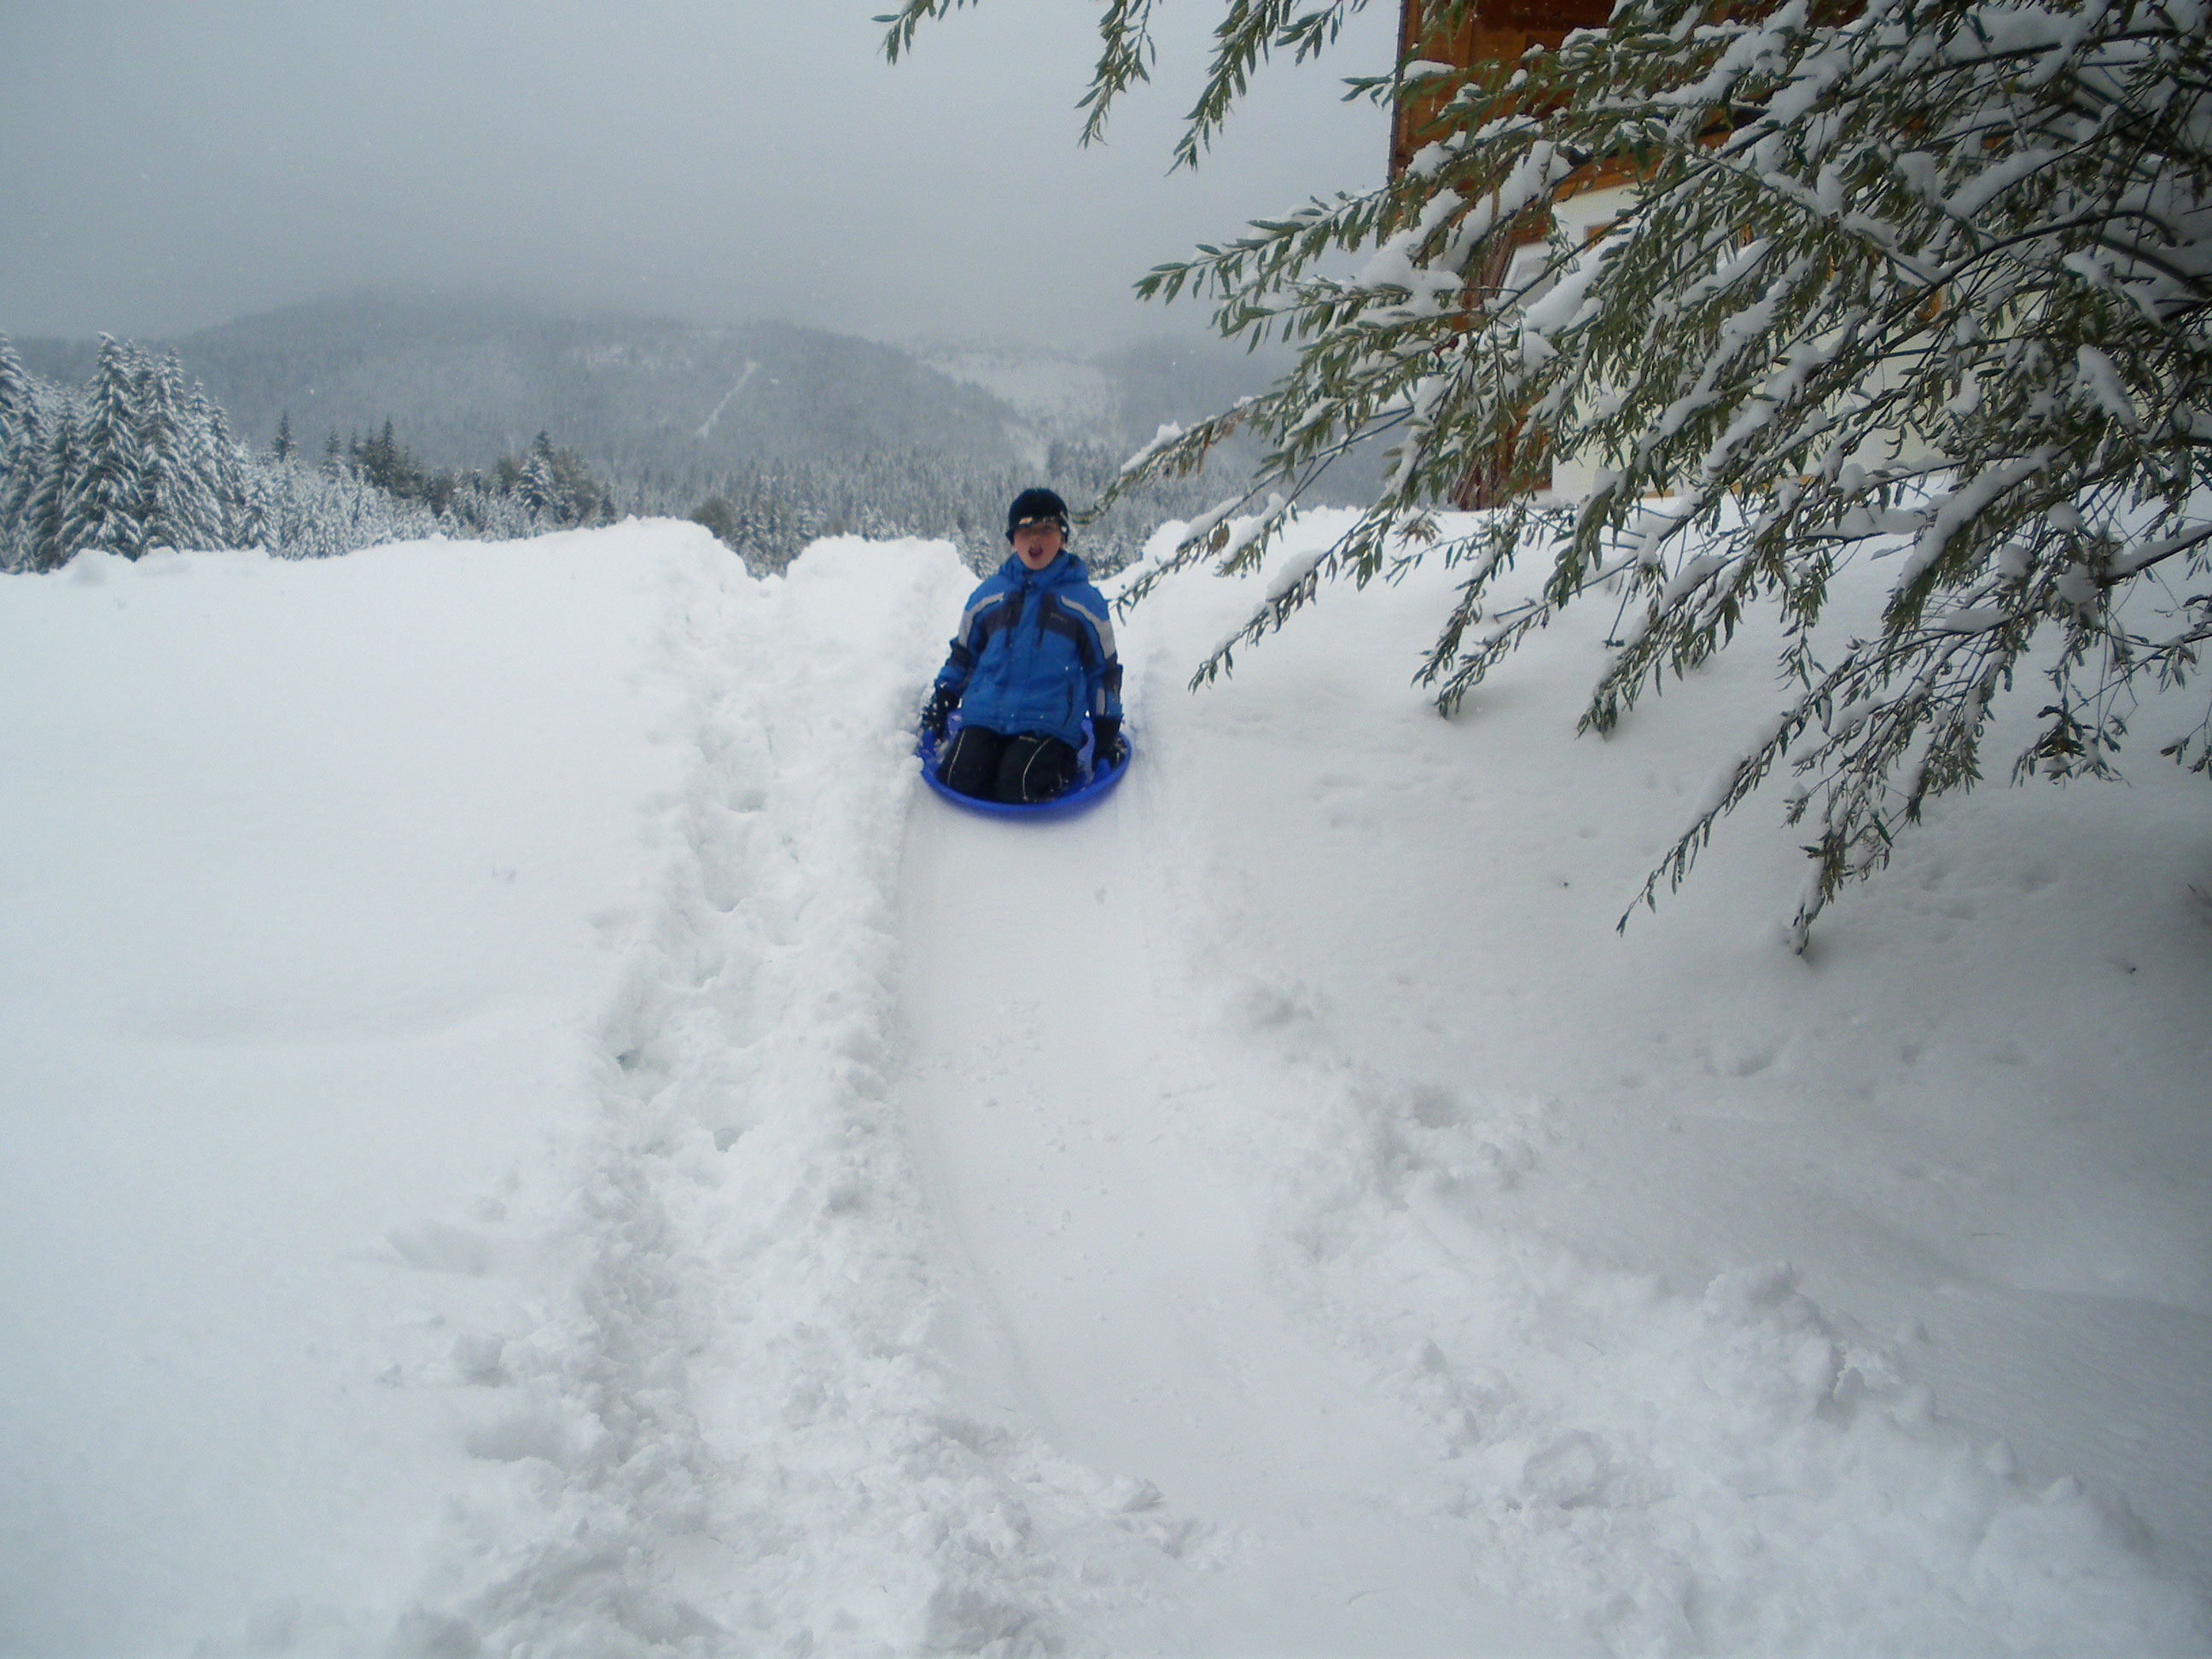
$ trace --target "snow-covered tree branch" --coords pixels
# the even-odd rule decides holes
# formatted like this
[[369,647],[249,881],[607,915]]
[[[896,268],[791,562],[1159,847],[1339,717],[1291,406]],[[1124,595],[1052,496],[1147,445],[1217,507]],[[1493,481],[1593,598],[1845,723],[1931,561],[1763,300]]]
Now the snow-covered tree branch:
[[[1354,94],[1439,101],[1411,167],[1371,192],[1319,202],[1145,277],[1143,293],[1210,299],[1224,336],[1296,340],[1300,361],[1269,394],[1148,448],[1125,480],[1184,474],[1240,424],[1272,446],[1250,495],[1202,521],[1135,591],[1193,562],[1256,562],[1285,515],[1280,504],[1237,518],[1254,501],[1293,502],[1349,441],[1389,429],[1395,441],[1380,496],[1317,568],[1266,599],[1198,678],[1281,623],[1334,574],[1363,584],[1427,556],[1466,573],[1420,677],[1449,711],[1528,633],[1595,587],[1626,591],[1625,621],[1582,724],[1609,731],[1644,689],[1720,650],[1755,606],[1779,614],[1788,696],[1646,884],[1680,881],[1719,817],[1779,768],[1796,775],[1788,813],[1818,828],[1796,939],[1843,884],[1874,872],[1929,798],[1980,777],[1982,738],[1998,695],[2040,681],[2037,731],[2011,762],[2014,776],[2111,775],[2140,682],[2182,682],[2212,625],[2212,505],[2204,490],[2212,380],[2212,59],[2200,0],[1874,1],[1853,14],[1800,0],[1765,8],[1621,0],[1609,27],[1465,69],[1408,58]],[[1232,4],[1178,160],[1194,161],[1260,60],[1324,46],[1347,7]],[[1095,118],[1144,70],[1147,6],[1109,6],[1089,101]],[[1844,632],[1815,628],[1845,561],[1894,557],[1883,612]],[[1610,181],[1622,186],[1617,214],[1588,242],[1553,216],[1554,203]],[[1525,552],[1550,561],[1540,599],[1494,610],[1496,580]],[[1573,502],[1535,493],[1565,457],[1597,469],[1594,488]],[[2160,753],[2212,776],[2211,720],[2164,742]],[[1442,534],[1435,508],[1477,496],[1502,504],[1463,534]],[[951,0],[911,0],[893,24],[902,40]],[[1364,255],[1351,275],[1328,274],[1324,255]],[[1471,9],[1430,7],[1446,32]]]

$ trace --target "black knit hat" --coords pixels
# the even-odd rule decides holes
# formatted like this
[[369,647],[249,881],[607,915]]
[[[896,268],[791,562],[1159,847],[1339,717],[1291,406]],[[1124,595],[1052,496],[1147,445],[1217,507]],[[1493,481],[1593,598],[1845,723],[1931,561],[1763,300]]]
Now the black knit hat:
[[1056,524],[1064,539],[1071,533],[1068,511],[1063,499],[1052,490],[1041,488],[1024,489],[1015,498],[1009,510],[1006,536],[1011,542],[1016,531],[1025,524],[1050,522]]

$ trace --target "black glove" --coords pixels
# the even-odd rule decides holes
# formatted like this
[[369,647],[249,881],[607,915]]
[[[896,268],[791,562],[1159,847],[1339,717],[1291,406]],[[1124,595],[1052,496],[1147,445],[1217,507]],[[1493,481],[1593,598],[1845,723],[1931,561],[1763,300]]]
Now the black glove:
[[950,715],[960,702],[960,692],[951,686],[940,684],[936,685],[921,713],[920,729],[939,740],[944,738]]
[[1121,735],[1121,722],[1119,717],[1094,716],[1092,723],[1094,741],[1093,757],[1093,770],[1106,770],[1119,763],[1127,751]]

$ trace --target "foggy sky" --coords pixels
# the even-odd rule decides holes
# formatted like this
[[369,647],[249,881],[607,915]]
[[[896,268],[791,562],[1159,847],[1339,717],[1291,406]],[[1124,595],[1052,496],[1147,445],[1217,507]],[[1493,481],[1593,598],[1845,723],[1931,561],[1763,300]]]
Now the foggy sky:
[[1386,164],[1385,118],[1370,106],[1340,102],[1342,78],[1388,68],[1398,8],[1379,0],[1319,67],[1273,66],[1201,171],[1167,176],[1170,147],[1196,88],[1218,0],[1164,6],[1157,78],[1118,108],[1106,147],[1078,150],[1079,97],[1096,53],[1092,0],[991,0],[923,30],[912,57],[892,68],[878,51],[880,0],[720,0],[720,3],[0,3],[0,331],[15,335],[173,334],[328,292],[369,286],[512,292],[562,307],[604,307],[718,324],[769,317],[886,338],[1021,337],[1081,349],[1203,325],[1200,305],[1139,305],[1128,287],[1146,268],[1322,192],[1371,187]]

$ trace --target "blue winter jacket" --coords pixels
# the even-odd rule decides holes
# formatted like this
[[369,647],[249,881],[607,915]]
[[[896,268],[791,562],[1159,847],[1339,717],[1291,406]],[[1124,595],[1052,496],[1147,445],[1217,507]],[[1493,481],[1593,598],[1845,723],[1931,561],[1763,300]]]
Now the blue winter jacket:
[[1085,715],[1121,717],[1121,677],[1109,607],[1091,582],[1082,561],[1064,551],[1042,570],[1033,572],[1012,556],[970,596],[936,684],[959,692],[962,722],[1006,734],[1048,733],[1080,750]]

